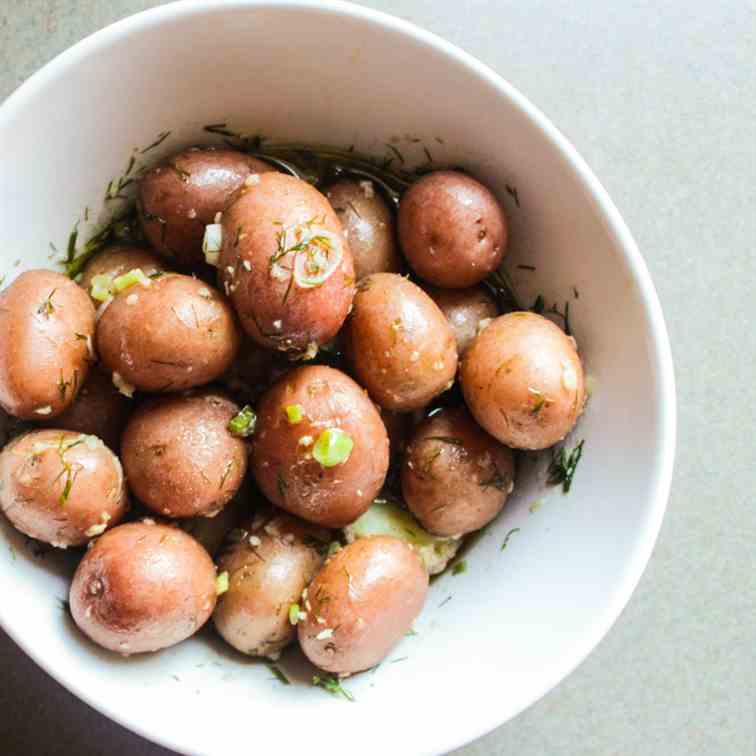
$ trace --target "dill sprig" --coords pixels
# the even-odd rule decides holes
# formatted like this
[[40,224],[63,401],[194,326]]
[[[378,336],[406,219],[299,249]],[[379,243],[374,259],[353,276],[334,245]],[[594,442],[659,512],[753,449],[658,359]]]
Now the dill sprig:
[[563,446],[554,452],[551,463],[549,467],[547,483],[550,485],[562,485],[564,494],[569,493],[578,464],[581,458],[585,441],[581,440],[570,452]]

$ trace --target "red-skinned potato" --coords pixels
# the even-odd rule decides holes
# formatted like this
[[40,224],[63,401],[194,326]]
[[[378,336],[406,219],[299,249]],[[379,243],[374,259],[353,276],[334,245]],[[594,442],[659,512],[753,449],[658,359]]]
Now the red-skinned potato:
[[96,334],[97,348],[101,361],[114,375],[114,382],[149,392],[178,391],[206,384],[222,375],[232,363],[239,345],[239,334],[232,311],[219,292],[201,281],[185,275],[166,274],[151,281],[148,286],[136,284],[117,295],[100,316]]
[[255,184],[243,187],[238,197],[222,215],[222,247],[219,260],[219,274],[221,285],[230,297],[246,333],[260,345],[298,355],[314,356],[318,347],[332,339],[340,329],[347,315],[354,293],[354,269],[352,256],[339,219],[325,197],[316,189],[305,182],[284,174],[270,173],[261,176]]
[[155,651],[175,644],[194,634],[210,617],[216,602],[216,576],[213,562],[200,544],[178,528],[147,520],[122,525],[101,536],[87,552],[78,566],[71,585],[69,598],[71,613],[76,624],[90,639],[102,647],[125,655]]
[[268,164],[236,150],[210,147],[191,147],[176,154],[148,171],[139,181],[137,206],[145,235],[155,250],[179,266],[195,266],[205,262],[202,247],[206,225],[214,223],[215,215],[223,210],[249,176],[275,170]]
[[498,316],[499,312],[497,304],[491,295],[482,287],[473,287],[465,289],[441,289],[433,287],[428,289],[428,293],[447,318],[456,342],[458,354],[461,358],[467,350],[478,332],[488,325],[492,319]]
[[445,408],[431,416],[418,426],[407,445],[401,471],[402,492],[405,503],[426,530],[433,534],[443,536],[459,536],[479,529],[487,524],[500,512],[513,488],[515,467],[513,453],[478,426],[463,406],[455,409]]
[[152,399],[140,405],[131,417],[123,434],[121,455],[131,490],[145,505],[158,514],[178,518],[216,515],[231,499],[239,488],[247,470],[247,449],[244,441],[232,435],[227,428],[228,423],[239,411],[239,407],[223,395],[209,389],[192,394]]
[[372,398],[385,409],[405,412],[423,407],[434,397],[452,385],[457,367],[457,353],[453,334],[443,313],[425,292],[413,283],[398,274],[378,273],[361,280],[354,301],[354,308],[347,325],[345,340],[347,356],[357,379],[369,392]]
[[388,205],[371,181],[344,179],[327,188],[325,194],[339,217],[343,226],[354,258],[355,276],[357,280],[373,273],[382,272],[399,272],[402,266],[397,244],[394,216]]
[[[257,429],[253,437],[251,463],[255,479],[267,498],[278,506],[311,522],[328,527],[341,527],[353,521],[367,509],[384,482],[389,462],[389,444],[386,429],[373,403],[353,380],[339,371],[325,366],[304,366],[288,373],[263,396],[258,407]],[[345,457],[337,449],[329,450],[329,442],[338,445],[340,440],[349,447]]]
[[313,664],[329,672],[346,675],[368,669],[381,661],[409,629],[422,608],[428,590],[428,575],[419,557],[406,542],[388,536],[372,536],[359,539],[330,557],[308,587],[302,603],[307,616],[298,623],[299,642],[305,654]]
[[117,457],[96,437],[63,430],[43,429],[16,438],[0,452],[0,507],[15,528],[26,535],[60,548],[82,545],[122,519],[128,506],[123,470]]
[[446,288],[461,288],[473,286],[499,267],[506,248],[508,229],[504,211],[492,193],[478,181],[462,173],[453,171],[438,171],[428,174],[412,184],[402,197],[398,214],[398,226],[401,248],[410,265],[418,276],[432,284]]
[[529,312],[515,312],[495,318],[475,339],[465,355],[460,372],[461,383],[466,403],[478,423],[493,436],[511,448],[542,449],[552,446],[564,438],[574,426],[583,409],[586,397],[583,367],[573,339],[545,317]]
[[58,416],[72,404],[86,378],[93,358],[92,343],[95,326],[95,310],[87,294],[70,279],[56,272],[41,269],[24,272],[9,286],[0,293],[0,407],[8,413],[21,419],[44,420]]
[[[95,276],[104,275],[114,279],[136,269],[140,270],[148,277],[160,272],[165,272],[165,261],[148,250],[141,247],[129,245],[116,245],[104,249],[93,257],[84,268],[79,284],[87,293],[91,293],[92,282]],[[98,308],[102,301],[93,300],[94,306]]]
[[119,451],[121,435],[131,410],[131,402],[115,388],[111,379],[94,366],[90,371],[87,379],[73,403],[61,414],[45,424],[46,426],[98,437],[112,450]]
[[231,532],[217,562],[218,573],[228,572],[228,590],[219,597],[213,617],[217,630],[227,642],[242,653],[276,659],[282,650],[296,638],[296,631],[290,620],[290,607],[298,602],[303,589],[308,585],[321,565],[328,542],[328,532],[289,515],[266,512]]

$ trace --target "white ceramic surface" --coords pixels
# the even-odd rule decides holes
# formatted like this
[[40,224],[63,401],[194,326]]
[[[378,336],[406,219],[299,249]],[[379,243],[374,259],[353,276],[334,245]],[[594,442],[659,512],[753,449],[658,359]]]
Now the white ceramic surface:
[[[570,495],[542,487],[545,461],[524,467],[512,503],[469,552],[467,573],[437,580],[416,630],[389,657],[404,660],[347,682],[357,703],[340,701],[306,684],[310,671],[295,655],[283,664],[300,683],[283,687],[263,666],[234,656],[208,633],[160,655],[122,660],[100,652],[79,636],[60,607],[72,565],[66,554],[36,559],[22,539],[2,523],[0,557],[0,624],[43,668],[100,711],[149,738],[188,754],[286,753],[437,754],[475,738],[519,712],[553,687],[593,649],[623,609],[650,555],[665,508],[674,456],[675,402],[672,363],[662,314],[646,268],[619,214],[590,170],[544,116],[494,73],[455,47],[402,21],[354,5],[300,1],[283,2],[184,2],[158,8],[107,28],[65,52],[28,81],[0,109],[0,276],[51,264],[49,241],[63,249],[70,229],[86,207],[99,211],[107,181],[122,174],[134,147],[147,145],[164,129],[173,133],[148,159],[201,138],[203,124],[224,121],[236,129],[284,138],[350,144],[383,155],[393,137],[408,160],[423,161],[422,143],[438,161],[463,164],[495,189],[513,220],[509,267],[525,301],[542,292],[549,303],[570,301],[572,325],[597,388],[573,440],[586,438],[584,455]],[[83,235],[96,226],[98,212],[80,226]],[[520,528],[501,552],[506,532]],[[507,186],[517,188],[519,208]]]

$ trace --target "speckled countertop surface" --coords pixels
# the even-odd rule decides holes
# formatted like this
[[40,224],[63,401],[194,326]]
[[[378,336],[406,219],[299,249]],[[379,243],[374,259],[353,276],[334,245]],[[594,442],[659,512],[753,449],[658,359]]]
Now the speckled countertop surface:
[[[671,335],[679,395],[679,448],[671,501],[654,556],[630,604],[607,638],[580,668],[530,710],[455,755],[580,756],[753,756],[756,752],[756,240],[756,5],[753,0],[604,2],[583,0],[375,0],[364,4],[399,15],[435,31],[493,66],[544,110],[577,147],[609,191],[637,239],[659,290]],[[4,754],[155,755],[168,753],[102,718],[47,677],[0,632],[0,751]],[[108,22],[159,3],[139,0],[0,0],[0,97],[4,97],[54,55]]]

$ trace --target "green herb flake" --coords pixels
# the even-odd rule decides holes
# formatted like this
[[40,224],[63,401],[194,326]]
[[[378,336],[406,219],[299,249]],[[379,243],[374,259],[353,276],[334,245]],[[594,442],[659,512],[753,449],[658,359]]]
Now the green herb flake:
[[285,406],[285,410],[289,424],[295,425],[301,422],[304,417],[304,408],[299,404]]
[[578,464],[582,456],[585,441],[581,440],[578,445],[569,452],[564,446],[554,452],[551,463],[549,467],[547,483],[550,485],[562,485],[562,489],[565,494],[570,491]]
[[353,703],[355,700],[354,696],[346,689],[342,685],[337,677],[331,676],[322,677],[315,675],[312,679],[312,684],[317,687],[320,687],[336,697],[341,697]]
[[215,583],[216,591],[216,595],[220,596],[229,590],[229,575],[228,571],[224,571],[217,575]]
[[323,467],[330,468],[345,463],[350,457],[354,444],[352,438],[344,431],[339,428],[330,428],[323,431],[318,438],[313,449],[313,456]]
[[155,141],[146,147],[140,150],[140,154],[144,154],[148,152],[162,144],[170,135],[172,131],[162,131],[158,136]]
[[245,405],[229,422],[226,429],[234,436],[245,438],[251,436],[255,430],[257,419],[256,414],[250,405]]
[[269,670],[277,681],[285,685],[289,685],[292,683],[290,681],[276,664],[270,662],[266,664],[266,665]]
[[510,538],[516,533],[520,532],[520,528],[513,528],[506,534],[500,550],[503,551],[507,548]]
[[452,575],[464,574],[467,570],[467,564],[465,560],[461,560],[453,564],[452,571]]
[[288,613],[288,618],[291,625],[296,626],[299,620],[300,610],[299,604],[295,603],[290,605]]

